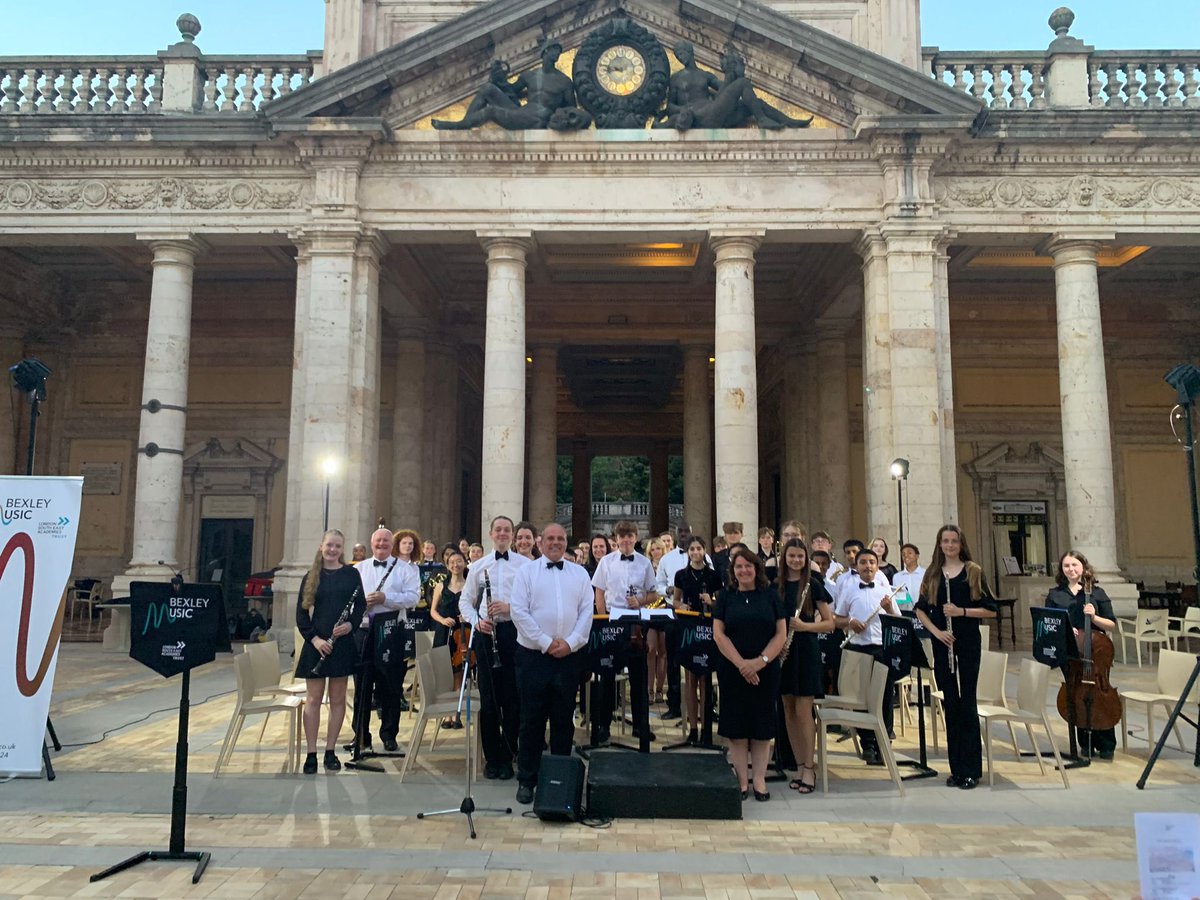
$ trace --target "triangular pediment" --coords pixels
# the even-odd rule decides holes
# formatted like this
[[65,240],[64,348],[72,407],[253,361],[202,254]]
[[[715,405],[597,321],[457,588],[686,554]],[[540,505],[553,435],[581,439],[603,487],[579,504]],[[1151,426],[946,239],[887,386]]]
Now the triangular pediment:
[[715,70],[723,50],[732,46],[745,57],[747,73],[761,97],[792,114],[807,113],[819,124],[850,127],[861,117],[972,118],[983,109],[978,101],[914,70],[749,0],[495,0],[318,80],[269,105],[264,112],[273,123],[313,117],[367,117],[381,119],[393,129],[427,126],[429,117],[464,105],[486,81],[493,60],[504,60],[516,75],[539,65],[539,46],[549,37],[559,42],[566,52],[558,67],[570,73],[569,60],[591,33],[621,15],[646,29],[668,50],[679,40],[692,41],[699,65]]

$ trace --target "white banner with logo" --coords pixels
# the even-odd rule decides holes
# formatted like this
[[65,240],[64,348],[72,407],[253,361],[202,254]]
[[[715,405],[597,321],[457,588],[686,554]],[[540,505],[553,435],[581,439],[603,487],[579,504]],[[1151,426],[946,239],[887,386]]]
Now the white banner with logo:
[[65,589],[72,570],[84,480],[80,477],[0,476],[0,773],[39,773],[65,606]]

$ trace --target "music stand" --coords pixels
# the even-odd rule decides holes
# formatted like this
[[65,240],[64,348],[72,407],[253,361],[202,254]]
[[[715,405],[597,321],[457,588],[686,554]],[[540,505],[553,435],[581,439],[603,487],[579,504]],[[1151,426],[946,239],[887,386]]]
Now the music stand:
[[[1033,658],[1044,665],[1062,670],[1067,691],[1067,709],[1074,709],[1074,691],[1065,670],[1074,646],[1073,633],[1067,610],[1048,607],[1030,607],[1034,635],[1032,649]],[[1068,724],[1069,748],[1062,765],[1066,769],[1084,768],[1091,764],[1090,758],[1079,756],[1075,726]],[[1047,751],[1041,752],[1035,751],[1021,751],[1021,757],[1037,755],[1051,758],[1054,753]]]
[[[583,759],[589,759],[592,751],[598,749],[611,749],[637,752],[640,748],[620,743],[599,741],[600,724],[597,714],[602,706],[600,697],[604,688],[601,681],[611,675],[614,682],[614,700],[615,696],[615,679],[621,668],[629,666],[628,659],[632,651],[630,647],[630,632],[625,623],[641,623],[638,618],[620,619],[614,623],[608,615],[594,614],[587,650],[593,677],[588,689],[588,705],[591,717],[588,745],[574,749]],[[648,735],[648,730],[641,733]]]
[[365,761],[384,756],[392,758],[403,758],[404,752],[381,754],[367,748],[370,732],[370,723],[373,704],[375,661],[375,648],[382,645],[377,642],[377,632],[389,638],[395,628],[401,627],[398,611],[392,610],[370,617],[360,654],[359,667],[352,718],[354,737],[348,748],[350,757],[343,767],[349,770],[383,773],[383,768]]
[[938,771],[928,765],[924,710],[924,688],[922,674],[923,669],[932,668],[932,663],[927,656],[917,631],[925,631],[916,618],[914,612],[910,611],[900,616],[880,615],[883,638],[883,656],[897,679],[907,676],[915,667],[916,673],[919,756],[917,760],[897,760],[897,765],[915,768],[915,772],[902,776],[902,780],[914,780],[938,776]]
[[690,672],[704,679],[704,706],[701,718],[701,728],[698,742],[693,743],[686,740],[664,746],[663,752],[682,750],[716,751],[723,754],[727,753],[727,747],[713,743],[713,729],[715,709],[715,699],[713,685],[713,664],[718,652],[712,637],[712,614],[708,611],[702,612],[678,609],[676,613],[676,622],[682,617],[695,621],[695,626],[689,629],[684,621],[676,658]]
[[1188,697],[1191,693],[1200,674],[1200,656],[1198,654],[1196,664],[1168,719],[1136,785],[1139,790],[1143,789],[1166,743],[1168,736],[1181,718],[1197,730],[1197,742],[1193,762],[1194,767],[1200,768],[1200,718],[1194,721],[1183,714],[1182,709]]
[[[441,815],[463,814],[467,820],[470,839],[477,838],[473,817],[476,812],[486,812],[500,814],[512,814],[512,808],[481,808],[476,806],[473,797],[474,760],[473,719],[470,685],[475,675],[475,667],[471,664],[475,653],[475,643],[482,632],[478,628],[474,628],[463,661],[463,675],[459,693],[457,712],[464,725],[465,754],[466,772],[464,797],[458,807],[428,812],[419,812],[416,817],[420,820]],[[466,715],[463,717],[464,701]]]

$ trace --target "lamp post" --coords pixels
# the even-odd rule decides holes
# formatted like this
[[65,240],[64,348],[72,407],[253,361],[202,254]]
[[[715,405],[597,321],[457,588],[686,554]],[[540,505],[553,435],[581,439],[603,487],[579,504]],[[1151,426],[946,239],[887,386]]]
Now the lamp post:
[[890,469],[891,477],[897,482],[898,520],[899,540],[901,545],[905,543],[904,532],[904,518],[902,485],[908,476],[910,467],[908,459],[896,458],[891,462]]
[[330,488],[331,477],[336,474],[338,466],[337,461],[334,457],[328,457],[323,460],[321,466],[325,479],[324,508],[324,520],[323,531],[329,531]]

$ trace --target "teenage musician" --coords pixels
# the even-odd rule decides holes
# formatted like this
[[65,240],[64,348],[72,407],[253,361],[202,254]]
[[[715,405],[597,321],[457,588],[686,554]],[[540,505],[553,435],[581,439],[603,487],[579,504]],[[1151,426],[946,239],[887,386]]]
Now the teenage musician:
[[[372,534],[370,544],[373,556],[356,564],[366,602],[367,611],[355,633],[356,646],[361,654],[369,631],[370,619],[379,612],[397,610],[400,622],[406,619],[406,610],[416,606],[419,595],[419,574],[416,566],[392,557],[394,536],[389,529],[381,527]],[[387,752],[396,752],[403,691],[403,669],[394,663],[385,668],[376,668],[374,674],[374,696],[379,700],[380,716],[380,738]],[[370,709],[362,711],[369,721],[363,729],[365,749],[371,745],[369,723]],[[401,677],[395,678],[398,669]]]
[[[307,755],[303,768],[305,774],[315,774],[317,770],[316,742],[322,701],[328,688],[329,713],[324,756],[324,769],[336,772],[342,767],[334,751],[345,715],[347,678],[357,667],[358,658],[354,641],[345,639],[364,615],[366,607],[359,574],[343,560],[344,536],[339,530],[329,530],[324,534],[313,563],[301,583],[296,612],[296,626],[305,642],[298,655],[295,676],[306,680],[306,699],[303,716]],[[313,668],[320,660],[324,660],[319,671],[314,673]]]
[[[786,728],[794,756],[800,770],[789,786],[803,794],[812,793],[815,788],[815,723],[813,713],[814,699],[824,697],[822,660],[817,634],[833,632],[834,622],[830,598],[820,574],[811,570],[806,545],[800,539],[792,539],[784,544],[780,587],[785,611],[789,613],[788,627],[792,633],[786,656],[782,659],[781,688]],[[807,773],[813,780],[805,779]]]
[[[834,609],[836,628],[851,632],[846,649],[879,658],[882,652],[882,624],[878,614],[899,615],[898,609],[890,597],[890,589],[883,579],[875,579],[878,572],[878,558],[872,550],[856,549],[854,570],[844,573],[838,581]],[[882,765],[875,732],[860,729],[858,733],[864,760],[870,765]],[[892,733],[893,713],[894,677],[889,671],[883,702],[883,720],[890,738]]]
[[973,561],[964,535],[956,525],[944,525],[938,532],[933,557],[922,581],[920,596],[915,607],[917,617],[933,636],[934,667],[938,686],[942,690],[947,736],[947,753],[951,773],[946,782],[948,786],[969,790],[975,788],[982,775],[981,735],[976,694],[981,652],[980,620],[995,618],[996,608],[981,567]]
[[[513,763],[518,747],[518,733],[520,726],[520,705],[515,664],[517,633],[510,614],[510,601],[514,579],[522,568],[536,564],[511,549],[515,534],[514,520],[502,515],[492,519],[489,532],[494,552],[470,564],[459,605],[459,611],[463,621],[491,638],[473,640],[477,663],[475,667],[480,693],[480,737],[484,753],[486,778],[508,780],[514,777]],[[498,651],[500,666],[494,667],[494,655]],[[486,586],[490,586],[490,604],[486,595]]]
[[[447,578],[438,581],[433,591],[433,598],[430,604],[430,615],[435,624],[433,643],[433,647],[446,646],[459,623],[459,607],[462,591],[465,586],[466,560],[462,553],[456,548],[452,548],[446,555],[449,574]],[[442,728],[462,728],[461,716],[457,712],[453,715],[447,715],[442,722]],[[456,693],[461,685],[463,668],[460,666],[455,669],[455,679],[454,686]]]
[[[1045,606],[1067,610],[1076,638],[1080,637],[1084,626],[1084,618],[1090,615],[1093,627],[1109,633],[1117,627],[1110,599],[1104,590],[1096,584],[1094,572],[1086,557],[1076,550],[1069,550],[1060,559],[1056,576],[1056,586],[1049,591]],[[1084,754],[1089,757],[1093,752],[1101,759],[1112,760],[1116,746],[1115,728],[1089,730],[1084,727],[1077,727],[1078,744]]]
[[[697,535],[689,537],[686,548],[687,564],[675,572],[673,579],[672,598],[675,608],[711,614],[714,598],[721,588],[720,579],[708,560],[704,539]],[[694,744],[698,742],[701,718],[698,710],[708,708],[707,679],[702,680],[689,669],[686,673],[684,696],[689,729],[687,741]]]

